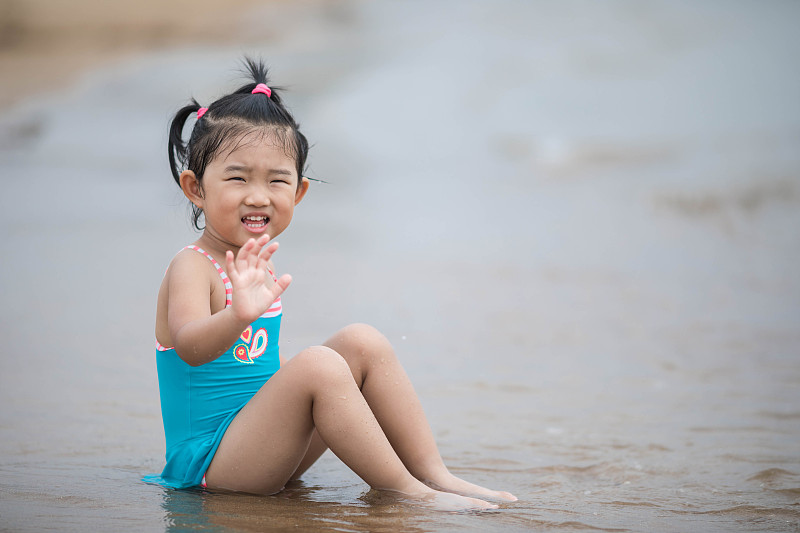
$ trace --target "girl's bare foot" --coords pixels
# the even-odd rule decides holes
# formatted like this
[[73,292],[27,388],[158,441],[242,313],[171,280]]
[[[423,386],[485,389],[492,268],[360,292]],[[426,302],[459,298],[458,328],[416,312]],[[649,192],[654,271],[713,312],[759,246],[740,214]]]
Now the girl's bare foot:
[[412,494],[403,494],[403,498],[430,508],[440,511],[452,512],[489,510],[498,508],[498,506],[478,498],[467,497],[452,493],[438,491],[429,489],[429,492]]
[[495,491],[463,480],[447,472],[435,479],[422,480],[426,485],[438,491],[451,493],[469,497],[474,497],[496,501],[501,501],[510,502],[517,501],[517,497],[510,493],[505,491]]
[[457,494],[447,491],[441,491],[428,487],[414,479],[413,484],[400,491],[396,491],[401,494],[402,499],[441,511],[455,512],[464,511],[472,511],[496,509],[498,506],[478,498],[469,497]]

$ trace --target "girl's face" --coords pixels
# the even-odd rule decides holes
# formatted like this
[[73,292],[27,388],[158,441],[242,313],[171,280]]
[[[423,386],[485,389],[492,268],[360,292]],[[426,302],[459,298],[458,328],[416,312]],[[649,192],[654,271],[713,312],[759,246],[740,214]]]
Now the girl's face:
[[223,151],[206,166],[201,190],[193,172],[186,170],[187,180],[181,174],[181,184],[186,196],[203,210],[206,224],[204,236],[210,238],[222,248],[237,251],[249,238],[257,238],[265,233],[274,238],[284,231],[292,219],[294,207],[301,201],[308,189],[309,181],[297,175],[294,159],[286,154],[284,149],[269,135],[253,132],[236,142],[232,151]]

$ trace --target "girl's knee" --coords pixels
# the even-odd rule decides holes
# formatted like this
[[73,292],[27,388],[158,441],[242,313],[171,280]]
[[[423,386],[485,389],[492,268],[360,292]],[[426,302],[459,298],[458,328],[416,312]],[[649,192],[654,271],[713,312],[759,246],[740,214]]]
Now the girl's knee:
[[317,379],[321,379],[325,381],[332,378],[343,377],[351,378],[349,368],[344,358],[337,351],[325,346],[312,346],[302,351],[292,358],[293,365],[302,367],[302,372],[309,377],[310,380]]
[[366,324],[356,323],[348,326],[340,330],[324,344],[343,356],[349,366],[353,377],[359,387],[361,387],[368,372],[378,365],[397,362],[394,351],[387,338],[376,329]]
[[387,352],[392,351],[392,347],[387,338],[379,331],[375,328],[367,324],[360,323],[356,323],[347,326],[337,333],[337,340],[349,348],[353,352],[361,356],[380,355],[385,356]]

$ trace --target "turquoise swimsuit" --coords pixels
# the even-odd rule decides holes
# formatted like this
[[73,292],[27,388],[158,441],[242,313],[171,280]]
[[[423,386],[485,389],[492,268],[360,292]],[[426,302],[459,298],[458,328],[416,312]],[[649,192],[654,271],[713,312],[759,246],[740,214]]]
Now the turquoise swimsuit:
[[[280,367],[278,343],[282,311],[280,297],[266,312],[248,327],[230,349],[213,361],[194,367],[184,362],[172,348],[166,348],[157,343],[156,356],[162,414],[166,440],[166,465],[161,476],[146,476],[144,480],[175,488],[183,488],[200,485],[228,426],[239,411]],[[207,252],[195,246],[188,246],[209,258],[217,269],[226,287],[226,307],[231,305],[232,286],[223,269]]]

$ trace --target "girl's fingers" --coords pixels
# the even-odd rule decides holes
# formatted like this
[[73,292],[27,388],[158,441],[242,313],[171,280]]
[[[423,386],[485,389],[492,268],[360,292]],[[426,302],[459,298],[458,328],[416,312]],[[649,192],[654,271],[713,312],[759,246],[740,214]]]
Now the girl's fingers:
[[251,245],[252,239],[250,239],[241,247],[236,255],[236,262],[237,266],[242,267],[246,264],[248,253],[249,255],[249,248]]
[[[265,281],[268,287],[274,285],[273,279],[269,273],[268,266],[268,262],[279,246],[277,242],[268,244],[270,239],[269,235],[263,235],[257,239],[251,238],[243,245],[235,256],[232,251],[226,251],[225,262],[228,275],[232,277],[238,277],[249,270],[255,270],[265,275]],[[283,292],[291,279],[285,283],[280,292]]]
[[288,287],[292,281],[292,277],[288,274],[283,274],[277,281],[273,290],[273,295],[276,300]]
[[268,243],[270,239],[269,235],[265,234],[256,239],[252,238],[247,241],[240,251],[240,253],[245,252],[242,256],[242,260],[246,262],[249,267],[260,268],[261,256],[264,246]]
[[226,253],[225,261],[226,263],[226,270],[229,276],[236,275],[236,270],[234,262],[234,255],[232,251],[228,250]]
[[256,256],[260,255],[264,248],[270,240],[270,235],[266,234],[260,237],[254,241],[254,245],[253,252]]
[[266,246],[261,247],[260,250],[259,255],[266,255],[264,254],[272,255],[278,247],[278,243],[277,242],[273,242]]
[[259,268],[266,268],[268,262],[272,256],[278,248],[278,244],[279,243],[275,242],[263,248],[258,255],[259,263]]
[[249,267],[257,265],[257,257],[258,253],[256,250],[260,248],[255,238],[250,238],[240,250],[237,259],[239,259],[240,263],[243,267]]
[[268,260],[275,252],[278,249],[279,245],[277,242],[273,242],[268,246],[264,247],[261,251],[261,254],[265,255],[265,258]]

